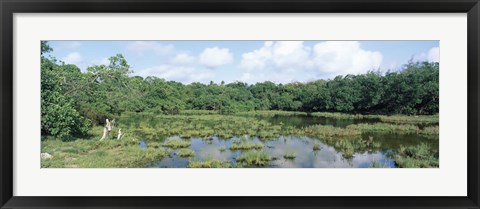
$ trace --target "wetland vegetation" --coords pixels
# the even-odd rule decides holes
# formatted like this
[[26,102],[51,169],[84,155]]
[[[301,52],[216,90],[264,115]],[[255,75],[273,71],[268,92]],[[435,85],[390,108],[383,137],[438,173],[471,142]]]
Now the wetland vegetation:
[[93,127],[87,136],[73,140],[57,140],[52,137],[46,137],[42,142],[42,151],[54,155],[52,159],[42,161],[42,167],[187,167],[191,168],[264,167],[438,167],[438,124],[434,123],[421,128],[410,121],[405,124],[397,123],[383,123],[377,122],[367,123],[346,119],[342,123],[353,123],[346,126],[317,124],[304,127],[299,127],[294,124],[286,125],[290,117],[313,119],[320,116],[299,115],[283,118],[285,122],[279,122],[275,115],[254,117],[212,114],[194,115],[167,115],[124,113],[118,120],[117,124],[130,133],[121,140],[114,139],[102,141],[98,140],[102,130],[101,126]]
[[[412,62],[405,64],[401,71],[382,73],[370,72],[365,74],[339,76],[329,80],[319,80],[303,83],[276,84],[268,81],[252,84],[239,82],[202,84],[198,83],[184,84],[155,77],[131,76],[130,66],[121,54],[109,58],[109,64],[90,66],[84,73],[75,65],[67,64],[47,56],[51,49],[47,42],[42,42],[41,67],[42,78],[41,107],[42,116],[41,127],[41,153],[49,153],[41,159],[41,168],[250,168],[330,168],[337,167],[388,168],[426,168],[439,167],[439,125],[438,62]],[[105,130],[106,118],[116,120],[106,140],[99,140]]]

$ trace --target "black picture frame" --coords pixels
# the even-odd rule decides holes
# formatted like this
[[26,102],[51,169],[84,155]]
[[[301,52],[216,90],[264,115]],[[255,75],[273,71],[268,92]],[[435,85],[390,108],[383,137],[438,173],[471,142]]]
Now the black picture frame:
[[[480,149],[478,139],[480,129],[478,125],[479,113],[479,70],[480,50],[479,33],[480,7],[479,0],[324,0],[163,0],[69,0],[0,0],[1,20],[1,35],[0,114],[1,121],[0,136],[0,202],[1,208],[144,208],[479,208],[479,153]],[[271,13],[287,12],[300,13],[468,13],[468,24],[468,154],[468,195],[464,197],[364,197],[357,196],[353,197],[31,197],[13,196],[13,120],[13,110],[15,106],[13,102],[13,14],[18,13],[159,13],[201,13],[205,12],[220,13],[256,13],[260,12]]]

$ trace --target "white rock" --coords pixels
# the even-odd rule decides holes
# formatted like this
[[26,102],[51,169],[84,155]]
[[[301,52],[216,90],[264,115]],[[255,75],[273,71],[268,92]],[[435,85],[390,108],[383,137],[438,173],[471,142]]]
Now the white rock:
[[48,153],[41,153],[41,159],[51,159],[54,157]]

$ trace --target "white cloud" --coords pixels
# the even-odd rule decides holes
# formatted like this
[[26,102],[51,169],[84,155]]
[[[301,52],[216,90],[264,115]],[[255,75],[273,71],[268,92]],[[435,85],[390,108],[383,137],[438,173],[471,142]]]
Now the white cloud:
[[75,64],[77,65],[81,63],[83,59],[81,55],[77,52],[72,52],[62,59],[62,61],[63,61],[68,64]]
[[271,51],[272,42],[268,41],[270,42],[265,42],[264,46],[262,48],[255,50],[251,52],[245,53],[242,55],[242,59],[239,67],[247,71],[260,70],[265,69],[267,66],[267,62],[271,59],[272,55],[272,49]]
[[303,41],[280,41],[273,44],[272,53],[272,60],[275,66],[282,70],[295,70],[301,68],[308,68],[310,64],[309,58],[311,49],[310,47],[304,46]]
[[434,47],[430,49],[427,56],[428,61],[433,62],[439,62],[440,56],[439,47]]
[[274,42],[270,41],[266,41],[263,46],[259,49],[246,53],[242,54],[242,60],[239,67],[247,71],[260,70],[268,68],[273,68],[284,71],[289,71],[307,67],[312,63],[309,61],[310,51],[311,51],[310,47],[304,46],[303,41],[280,41]]
[[240,68],[247,72],[251,72],[257,70],[263,70],[272,71],[269,76],[279,82],[288,82],[295,79],[293,78],[297,73],[310,74],[319,78],[325,78],[334,75],[357,74],[362,73],[379,68],[382,60],[382,53],[375,51],[368,51],[361,48],[359,42],[353,41],[331,41],[321,42],[311,47],[306,46],[303,41],[279,41],[275,42],[267,41],[261,48],[243,54],[240,64]]
[[212,48],[208,48],[204,49],[202,53],[199,56],[199,63],[209,68],[215,68],[220,66],[223,65],[231,63],[233,60],[233,55],[228,48],[222,48],[214,47]]
[[87,68],[88,67],[96,65],[108,65],[110,62],[107,57],[100,59],[91,59],[93,60],[85,59],[83,58],[80,53],[76,52],[72,52],[63,58],[61,60],[67,64],[73,64],[80,68],[84,72]]
[[429,50],[429,51],[425,53],[426,52],[419,54],[415,55],[413,59],[417,61],[422,61],[435,62],[439,62],[440,56],[439,47],[434,47],[430,49]]
[[249,82],[247,81],[252,81],[253,77],[254,78],[251,73],[243,73],[242,77],[240,79],[241,81],[245,81]]
[[134,74],[144,77],[154,76],[168,80],[173,80],[179,82],[186,83],[199,82],[203,82],[205,83],[210,81],[214,76],[213,72],[206,70],[198,70],[192,67],[178,66],[169,65],[163,64],[165,65],[161,65],[152,67],[140,70]]
[[178,54],[172,59],[169,61],[173,64],[184,65],[192,64],[195,60],[195,57],[185,53],[182,53]]
[[154,41],[133,41],[135,42],[130,42],[127,47],[127,49],[131,51],[136,52],[140,55],[142,55],[145,53],[154,53],[158,55],[162,55],[167,54],[173,50],[175,46],[171,45],[164,45]]
[[315,45],[313,51],[314,56],[313,60],[314,64],[314,70],[320,75],[329,75],[336,74],[334,75],[357,74],[364,73],[371,70],[378,69],[382,61],[382,54],[377,51],[368,51],[361,48],[359,42],[355,41],[325,41],[327,42],[322,42]]

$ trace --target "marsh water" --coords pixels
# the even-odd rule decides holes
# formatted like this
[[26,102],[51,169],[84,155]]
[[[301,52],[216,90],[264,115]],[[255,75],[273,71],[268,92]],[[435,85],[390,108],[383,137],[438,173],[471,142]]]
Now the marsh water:
[[[190,140],[191,144],[188,148],[195,152],[195,157],[179,157],[178,150],[172,149],[168,152],[168,156],[159,161],[150,163],[149,167],[172,168],[186,168],[191,160],[202,161],[213,159],[230,162],[235,167],[237,163],[236,158],[246,151],[238,150],[230,150],[229,147],[237,140],[241,137],[247,137],[249,141],[263,143],[264,147],[263,150],[269,153],[272,159],[267,166],[261,167],[280,168],[363,168],[372,167],[372,164],[382,167],[396,167],[392,154],[402,146],[413,146],[422,143],[427,143],[438,150],[438,139],[425,138],[420,135],[384,134],[363,134],[362,136],[349,140],[330,140],[319,137],[295,136],[296,135],[281,136],[266,140],[253,136],[235,136],[226,138],[222,138],[216,135],[209,137],[190,137],[184,140]],[[380,122],[376,119],[337,119],[308,116],[244,116],[266,121],[272,124],[277,124],[299,128],[318,124],[339,127],[345,127],[351,124],[364,123],[375,123]],[[138,146],[145,148],[149,147],[149,140],[143,139]],[[284,153],[295,153],[295,159],[288,159],[284,158]],[[154,124],[156,120],[150,120],[145,123]],[[314,144],[320,148],[313,150]],[[160,139],[161,142],[166,139]]]

